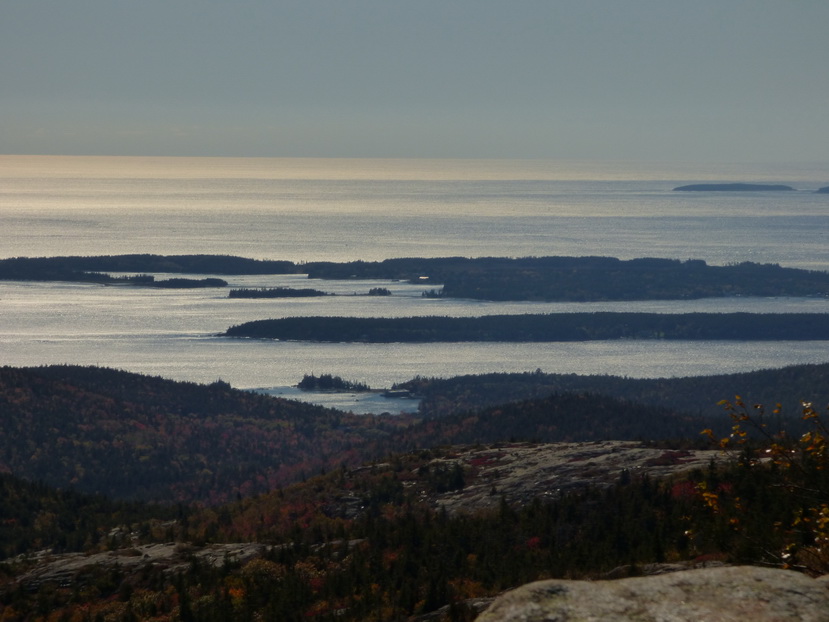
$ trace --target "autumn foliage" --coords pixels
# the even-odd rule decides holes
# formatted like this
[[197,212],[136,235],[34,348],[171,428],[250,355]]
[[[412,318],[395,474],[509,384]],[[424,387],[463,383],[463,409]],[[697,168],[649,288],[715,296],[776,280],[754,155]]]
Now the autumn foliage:
[[806,430],[793,434],[786,430],[781,406],[777,404],[770,416],[762,404],[747,405],[738,395],[734,401],[721,401],[732,421],[731,434],[718,439],[709,428],[702,432],[732,457],[733,466],[730,475],[734,482],[721,482],[715,487],[702,482],[698,487],[699,496],[711,511],[717,528],[731,530],[737,536],[734,540],[735,550],[757,563],[765,563],[802,570],[811,574],[829,573],[829,450],[826,445],[829,435],[826,420],[810,402],[803,402],[801,418]]

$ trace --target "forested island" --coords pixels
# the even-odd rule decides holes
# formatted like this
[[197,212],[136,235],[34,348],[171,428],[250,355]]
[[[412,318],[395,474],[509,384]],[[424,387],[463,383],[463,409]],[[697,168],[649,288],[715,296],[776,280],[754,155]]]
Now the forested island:
[[690,299],[737,296],[826,296],[829,292],[829,273],[781,267],[775,264],[760,264],[749,262],[724,266],[710,266],[700,260],[685,261],[647,258],[628,260],[599,257],[546,257],[509,260],[494,259],[472,260],[461,268],[439,266],[435,275],[428,278],[444,285],[438,294],[447,297],[499,301],[515,300],[575,302],[625,300]]
[[508,315],[494,315],[478,317],[418,317],[396,318],[325,317],[293,317],[252,321],[231,327],[221,336],[301,341],[382,343],[401,342],[541,342],[628,339],[719,340],[829,340],[829,314],[804,314],[698,313],[678,314],[597,312]]
[[[159,279],[152,275],[140,272],[156,271],[152,267],[160,265],[157,261],[135,262],[137,274],[113,276],[98,269],[102,268],[114,272],[122,272],[116,265],[122,265],[116,262],[100,261],[104,258],[57,257],[55,258],[12,258],[0,260],[0,280],[23,281],[54,281],[86,283],[108,285],[123,285],[174,289],[201,288],[218,288],[227,287],[228,283],[221,278],[209,277],[199,279],[178,277]],[[175,271],[174,273],[189,273],[186,271]],[[124,265],[130,264],[125,261]]]
[[176,255],[127,254],[123,255],[89,256],[25,257],[0,259],[0,280],[73,280],[73,275],[78,275],[88,272],[140,272],[231,275],[284,274],[296,274],[296,265],[288,261],[258,260],[226,255]]
[[[389,259],[377,262],[319,262],[299,263],[245,259],[240,257],[199,255],[189,256],[125,255],[94,257],[13,258],[0,260],[0,280],[115,282],[149,285],[151,277],[112,277],[105,272],[154,272],[232,275],[307,274],[309,278],[330,279],[389,279],[434,286],[434,296],[500,301],[587,301],[681,299],[736,296],[826,296],[829,292],[829,273],[747,262],[724,266],[710,266],[705,261],[650,258],[624,260],[608,257],[580,257],[470,258],[458,257]],[[380,287],[369,295],[386,295]]]
[[297,385],[297,388],[309,391],[325,391],[348,392],[366,392],[371,391],[370,387],[364,383],[346,380],[339,376],[334,376],[330,374],[321,374],[319,377],[314,374],[306,374]]
[[[281,298],[304,297],[311,297],[334,296],[336,294],[311,288],[300,288],[277,287],[273,288],[245,288],[231,289],[228,294],[228,298]],[[371,296],[392,296],[391,291],[386,288],[380,287],[373,287],[364,295]]]
[[716,191],[739,192],[783,191],[794,191],[795,189],[791,186],[779,184],[760,184],[738,183],[708,183],[704,184],[694,184],[682,186],[674,188],[674,191],[696,191],[705,192]]
[[195,279],[183,278],[173,278],[157,280],[150,276],[152,280],[145,284],[147,286],[161,288],[176,288],[180,289],[195,288],[222,288],[227,287],[228,283],[222,279],[214,278]]
[[303,297],[316,297],[334,295],[322,291],[310,288],[299,288],[278,287],[274,288],[247,288],[231,289],[228,294],[228,298],[280,298]]

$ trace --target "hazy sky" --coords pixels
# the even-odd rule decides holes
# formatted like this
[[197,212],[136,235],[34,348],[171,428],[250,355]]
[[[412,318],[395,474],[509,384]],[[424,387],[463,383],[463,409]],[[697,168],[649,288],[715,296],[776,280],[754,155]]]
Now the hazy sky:
[[496,2],[485,0],[236,0],[0,0],[0,153],[166,155],[557,158],[748,162],[829,161],[829,0],[507,0]]

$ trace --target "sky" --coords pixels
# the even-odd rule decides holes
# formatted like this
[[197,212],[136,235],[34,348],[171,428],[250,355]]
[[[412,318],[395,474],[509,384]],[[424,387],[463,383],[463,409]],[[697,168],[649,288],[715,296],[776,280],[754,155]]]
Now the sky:
[[825,0],[372,0],[0,0],[0,154],[334,157],[497,158],[726,162],[829,162],[829,1]]

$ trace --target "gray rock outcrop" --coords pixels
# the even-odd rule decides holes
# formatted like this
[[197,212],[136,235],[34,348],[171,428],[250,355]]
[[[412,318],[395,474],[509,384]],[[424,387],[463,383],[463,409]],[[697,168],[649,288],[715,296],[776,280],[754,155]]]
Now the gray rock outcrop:
[[590,622],[607,621],[672,622],[702,621],[711,622],[826,622],[829,618],[829,582],[826,577],[815,579],[793,571],[745,566],[691,570],[647,577],[640,577],[606,581],[578,581],[550,580],[528,584],[501,596],[478,618],[478,622]]

